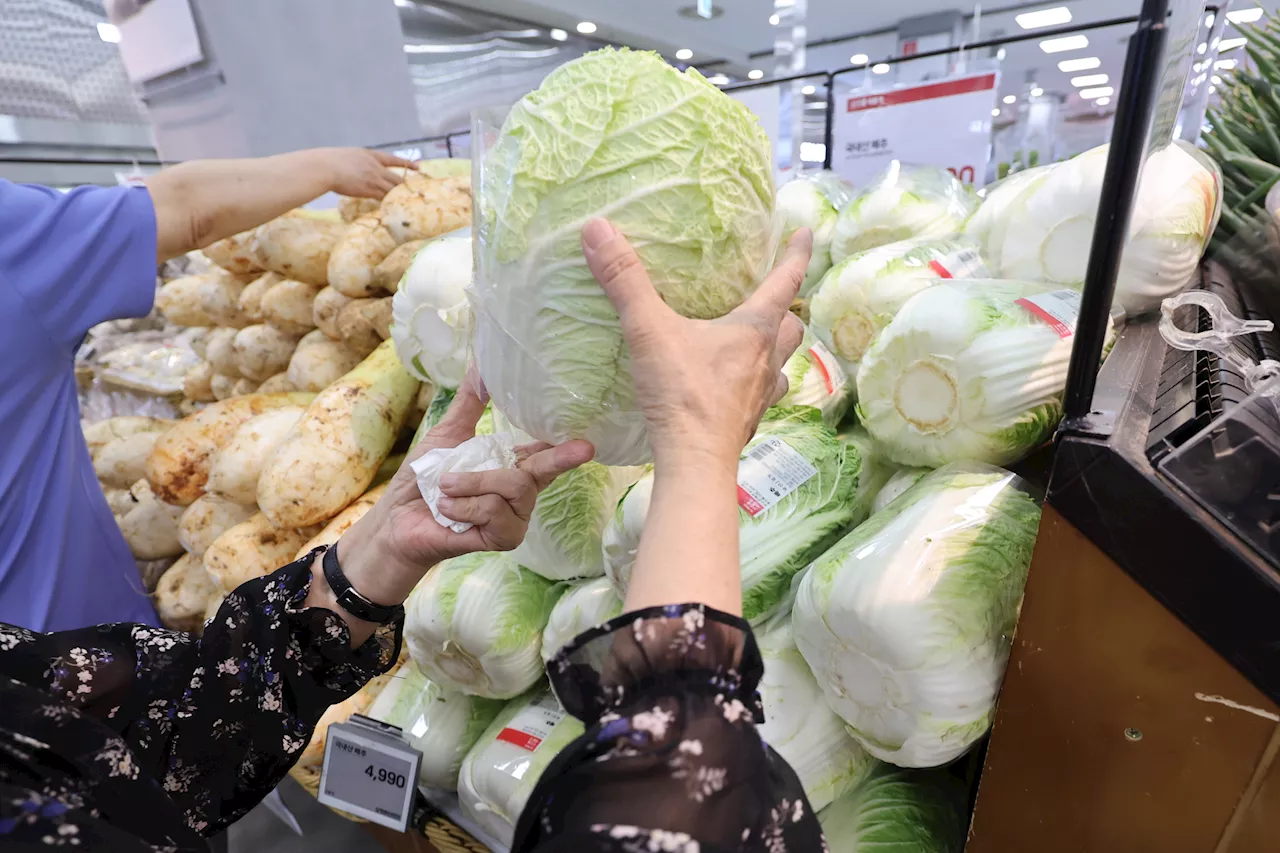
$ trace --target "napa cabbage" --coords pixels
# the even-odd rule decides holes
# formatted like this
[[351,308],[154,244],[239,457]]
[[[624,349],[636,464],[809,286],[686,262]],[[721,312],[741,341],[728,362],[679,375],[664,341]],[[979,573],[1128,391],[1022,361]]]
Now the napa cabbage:
[[848,723],[850,733],[873,756],[903,767],[931,767],[948,763],[963,754],[988,730],[1007,661],[1039,522],[1040,509],[1015,476],[999,469],[972,463],[949,465],[928,475],[817,558],[799,583],[791,615],[796,644],[823,689],[828,705]]
[[562,65],[513,107],[481,164],[476,200],[476,279],[470,294],[475,324],[474,353],[483,381],[500,409],[524,432],[551,443],[582,437],[596,446],[596,461],[609,465],[640,465],[651,456],[617,314],[588,269],[581,247],[580,230],[592,217],[605,217],[629,239],[665,303],[684,316],[713,319],[733,309],[758,285],[773,259],[776,243],[772,157],[768,138],[748,109],[706,81],[694,68],[681,73],[655,53],[606,48]]
[[464,377],[467,363],[472,314],[464,292],[473,277],[471,229],[463,229],[430,241],[418,251],[401,281],[392,301],[393,311],[392,336],[398,357],[407,370],[421,381],[433,382],[437,388],[456,390]]
[[875,496],[872,506],[872,514],[881,511],[894,500],[913,486],[933,469],[928,468],[908,467],[899,469],[891,475],[880,490]]
[[882,764],[867,780],[820,812],[818,816],[830,853],[963,853],[967,818],[963,783],[943,771],[902,770]]
[[604,624],[622,613],[623,603],[617,594],[611,581],[605,576],[572,583],[553,609],[543,634],[541,651],[544,661],[549,661],[563,648],[588,629]]
[[777,194],[777,211],[782,223],[782,231],[777,260],[780,260],[792,235],[802,227],[811,228],[813,235],[813,248],[805,279],[800,290],[800,296],[807,296],[831,266],[831,244],[838,212],[852,198],[852,188],[832,172],[821,172],[811,175],[800,175],[779,187]]
[[866,189],[841,211],[837,219],[831,245],[831,262],[836,263],[857,252],[914,237],[942,236],[957,232],[979,203],[976,195],[946,170],[938,167],[904,165],[895,159]]
[[777,405],[782,406],[810,406],[819,410],[826,425],[836,427],[853,404],[853,376],[823,343],[806,329],[801,344],[785,363],[782,372],[788,380],[788,390]]

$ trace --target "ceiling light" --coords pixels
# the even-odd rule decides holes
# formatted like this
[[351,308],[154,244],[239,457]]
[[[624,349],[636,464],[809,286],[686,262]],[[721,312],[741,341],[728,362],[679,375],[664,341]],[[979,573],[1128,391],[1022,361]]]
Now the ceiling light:
[[709,78],[708,77],[708,82],[714,85],[727,85],[730,81],[728,77],[722,74],[717,74]]
[[1215,85],[1221,85],[1223,81],[1222,81],[1221,77],[1215,74],[1211,78],[1211,82]]
[[395,0],[395,6],[406,7],[413,5],[412,0]]
[[854,65],[865,65],[869,60],[868,54],[858,53],[850,56],[850,63]]
[[1219,70],[1230,70],[1237,67],[1237,60],[1233,59],[1226,59],[1215,62],[1214,67]]
[[748,78],[754,80],[758,80],[763,78],[764,74],[763,70],[759,69],[753,69],[748,72]]
[[769,16],[769,24],[772,26],[778,26],[780,22],[780,16],[776,13]]
[[1064,60],[1058,63],[1059,70],[1066,73],[1096,69],[1100,67],[1101,63],[1100,59],[1096,57],[1083,57],[1081,58]]
[[807,95],[813,95],[816,91],[816,87],[812,85],[805,85],[802,90],[802,94]]
[[1259,20],[1263,13],[1262,8],[1258,7],[1235,10],[1227,12],[1227,17],[1230,22],[1234,24],[1244,24],[1253,23]]
[[690,49],[684,48],[686,49],[679,49],[675,55],[678,60],[686,61],[691,59],[693,56],[693,51]]
[[550,38],[556,41],[564,41],[568,39],[568,34],[565,30],[558,28],[552,28],[549,33]]
[[1039,45],[1042,51],[1049,54],[1086,48],[1090,44],[1086,35],[1078,34],[1040,41]]
[[595,23],[588,21],[582,21],[577,24],[576,31],[582,34],[587,35],[597,32],[597,26]]
[[826,147],[824,143],[806,142],[801,142],[800,147],[800,156],[802,161],[806,162],[821,163],[825,161]]
[[109,23],[97,23],[97,32],[99,37],[103,42],[116,43],[120,42],[120,33],[118,27]]
[[997,117],[1001,115],[1001,110],[998,108],[993,108],[991,112],[993,117]]
[[1106,96],[1095,99],[1095,105],[1100,106],[1105,106],[1109,104],[1111,99]]
[[1069,23],[1073,19],[1070,11],[1065,5],[1016,15],[1015,20],[1022,29],[1032,29]]
[[1044,94],[1044,90],[1039,86],[1032,88],[1030,93],[1032,97],[1039,97]]
[[1243,46],[1247,44],[1247,39],[1243,37],[1238,38],[1224,39],[1219,43],[1219,52],[1226,52]]
[[1202,42],[1198,45],[1196,49],[1196,53],[1202,55],[1206,52],[1208,45]]
[[815,102],[810,102],[805,105],[807,109],[826,109],[826,101],[813,101]]
[[1071,85],[1078,87],[1088,87],[1102,85],[1109,82],[1109,76],[1103,72],[1099,74],[1084,75],[1071,78]]
[[1110,96],[1114,94],[1114,88],[1109,85],[1104,87],[1100,87],[1080,90],[1080,94],[1083,99],[1090,100],[1097,98]]
[[890,66],[885,63],[879,63],[871,67],[872,72],[876,74],[885,74],[889,72]]
[[1007,52],[1004,47],[1000,47],[997,51],[996,56],[997,60],[1002,61],[1006,58]]
[[1216,19],[1214,13],[1210,12],[1205,15],[1204,21],[1204,26],[1207,28],[1212,27]]
[[1007,95],[1002,98],[1004,104],[1014,104],[1017,99],[1015,95]]

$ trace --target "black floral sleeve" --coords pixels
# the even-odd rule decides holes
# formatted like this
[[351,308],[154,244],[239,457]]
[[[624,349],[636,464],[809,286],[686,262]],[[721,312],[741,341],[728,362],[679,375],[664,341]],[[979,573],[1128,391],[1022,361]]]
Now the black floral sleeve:
[[328,610],[302,607],[312,581],[309,557],[239,587],[229,595],[199,640],[181,633],[124,623],[42,635],[0,624],[0,840],[66,841],[93,849],[124,849],[123,836],[147,840],[154,849],[186,849],[194,832],[205,836],[234,821],[269,793],[290,769],[324,711],[391,667],[399,654],[401,625],[389,626],[353,651],[345,621]]
[[742,619],[699,605],[688,604],[631,612],[584,634],[560,652],[548,665],[553,687],[568,712],[584,721],[588,731],[559,755],[545,771],[519,820],[513,850],[707,853],[745,850],[790,853],[826,850],[820,828],[793,770],[760,740],[754,725],[764,719],[756,689],[764,668],[750,628]]

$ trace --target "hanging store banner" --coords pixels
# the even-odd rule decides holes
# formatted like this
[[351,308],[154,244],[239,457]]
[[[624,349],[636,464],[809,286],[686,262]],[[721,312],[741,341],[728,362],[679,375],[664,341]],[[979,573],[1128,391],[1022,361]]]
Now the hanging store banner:
[[832,169],[857,186],[864,186],[894,159],[910,165],[931,165],[946,168],[967,184],[980,187],[985,181],[991,146],[992,114],[997,98],[999,73],[988,72],[881,92],[854,92],[837,96],[833,130]]

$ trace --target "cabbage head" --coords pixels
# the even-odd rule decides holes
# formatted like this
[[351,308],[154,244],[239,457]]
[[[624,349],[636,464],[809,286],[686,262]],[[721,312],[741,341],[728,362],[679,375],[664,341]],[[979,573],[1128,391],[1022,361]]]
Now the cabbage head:
[[433,382],[437,388],[456,390],[465,375],[471,326],[471,311],[464,292],[472,277],[472,245],[470,228],[431,240],[418,251],[401,281],[392,301],[393,313],[392,336],[398,357],[407,370],[420,380]]
[[541,638],[552,608],[565,588],[521,566],[507,554],[483,552],[461,556],[439,564],[417,585],[406,602],[404,637],[410,656],[429,678],[445,688],[487,698],[511,698],[530,688],[542,677]]
[[842,360],[847,370],[856,374],[857,366],[877,335],[912,296],[947,279],[958,278],[982,278],[989,275],[978,254],[976,245],[959,238],[916,238],[858,252],[837,263],[825,276],[810,300],[810,325],[815,335]]
[[418,782],[429,787],[451,791],[456,790],[459,771],[464,757],[506,704],[503,700],[482,698],[446,690],[431,680],[410,660],[399,667],[390,681],[374,701],[368,716],[401,728],[409,744],[423,753]]
[[542,637],[542,656],[544,661],[549,661],[563,648],[588,629],[604,624],[622,613],[623,603],[607,577],[600,577],[572,583],[553,609]]
[[932,469],[915,467],[908,467],[900,469],[893,473],[874,497],[872,508],[872,513],[880,512],[894,500],[913,486],[921,479],[930,473]]
[[[1157,311],[1163,299],[1184,289],[1194,279],[1201,258],[1220,216],[1222,179],[1217,165],[1180,141],[1149,155],[1136,194],[1127,243],[1122,258],[1113,301],[1131,317]],[[994,276],[1035,280],[1079,286],[1084,280],[1109,148],[1106,144],[1051,167],[1021,184],[1016,198],[991,214],[986,236]]]
[[779,187],[777,194],[777,210],[782,222],[782,232],[776,260],[780,260],[791,237],[802,227],[809,227],[813,233],[813,248],[805,279],[799,293],[801,297],[808,296],[831,265],[831,244],[839,208],[847,203],[851,194],[847,185],[831,172],[825,172],[814,175],[800,175]]
[[[744,473],[759,469],[750,458],[756,447],[785,445],[776,452],[797,455],[817,471],[812,477],[755,516],[739,507],[739,539],[744,618],[758,624],[777,610],[786,596],[792,577],[839,538],[846,529],[860,520],[854,499],[861,474],[861,460],[857,450],[840,442],[833,430],[823,424],[820,412],[810,407],[774,408],[767,411],[756,434],[746,447],[738,468],[741,485]],[[653,473],[642,477],[623,498],[604,535],[605,571],[624,600],[626,595],[652,493]]]
[[655,53],[607,48],[562,65],[514,106],[482,163],[476,202],[476,280],[470,295],[475,317],[474,351],[479,370],[498,407],[525,433],[555,444],[574,437],[590,440],[602,465],[632,465],[648,462],[650,451],[616,311],[587,268],[580,244],[580,229],[592,217],[607,217],[632,243],[664,302],[684,316],[713,319],[733,309],[758,285],[773,259],[776,242],[772,159],[769,139],[746,107],[708,83],[694,68],[680,73]]
[[520,564],[551,580],[598,577],[604,574],[602,535],[616,509],[619,498],[644,472],[643,466],[610,467],[594,462],[589,462],[560,476],[538,496],[525,538],[511,554]]
[[838,434],[839,440],[857,453],[860,460],[860,474],[854,496],[854,524],[860,523],[872,514],[876,499],[898,468],[885,458],[871,436],[860,424],[843,425]]
[[[584,732],[582,722],[564,712],[551,692],[541,688],[508,703],[466,756],[459,775],[458,794],[462,811],[495,840],[508,847],[512,844],[515,825],[538,780],[554,757]],[[513,738],[499,738],[508,728]]]
[[833,428],[839,424],[853,404],[853,377],[827,347],[806,328],[801,345],[785,363],[782,371],[789,384],[788,391],[778,402],[777,406],[809,406],[820,410],[825,423]]
[[800,582],[791,616],[796,643],[824,692],[829,706],[848,723],[850,733],[871,755],[905,768],[945,765],[966,752],[990,727],[996,695],[1003,677],[1038,528],[1040,509],[1016,477],[1006,471],[976,464],[956,464],[937,469],[846,536],[812,564]]
[[830,853],[962,853],[966,839],[967,815],[964,787],[959,780],[940,770],[902,770],[883,765],[851,793],[837,800],[818,815]]
[[[954,461],[974,460],[1002,465],[1016,462],[1050,438],[1062,414],[1061,402],[1074,335],[1065,336],[1018,301],[1041,298],[1056,287],[1032,282],[971,280],[943,283],[911,297],[864,355],[857,374],[859,420],[889,459],[903,466],[936,467]],[[1068,320],[1074,326],[1074,308]]]
[[846,731],[843,720],[827,706],[820,687],[795,645],[789,620],[782,619],[777,626],[756,634],[764,665],[764,674],[758,688],[765,714],[765,723],[758,727],[759,736],[780,755],[797,774],[813,809],[820,810],[836,798],[853,789],[877,764]]
[[945,169],[939,167],[903,165],[895,159],[865,190],[839,213],[831,246],[832,263],[836,263],[857,252],[915,237],[942,236],[957,232],[979,203],[976,195]]

